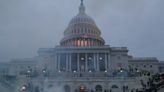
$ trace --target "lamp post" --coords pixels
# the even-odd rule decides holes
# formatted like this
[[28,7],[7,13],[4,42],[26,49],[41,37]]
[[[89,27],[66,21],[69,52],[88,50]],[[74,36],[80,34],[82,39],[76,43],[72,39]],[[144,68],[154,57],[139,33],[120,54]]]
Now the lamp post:
[[28,77],[28,90],[29,92],[33,92],[33,85],[32,81],[33,75],[33,71],[34,70],[30,69],[28,71],[27,69]]
[[47,76],[48,78],[48,71],[45,67],[45,69],[42,69],[43,81],[43,92],[46,90],[45,87],[46,83],[47,85],[48,80]]
[[26,80],[26,83],[20,87],[20,92],[33,92],[33,86],[31,81],[32,73],[32,69],[29,68],[26,72],[26,78],[25,76]]
[[[125,74],[123,74],[127,71],[122,68],[121,67],[119,71],[121,74],[122,78],[121,85],[122,83],[122,88],[123,92],[127,92],[126,91],[128,88],[127,84],[126,86],[125,83]],[[127,76],[127,75],[126,74],[126,76]]]
[[44,69],[43,68],[42,73],[44,77],[47,76],[47,71],[48,70]]
[[123,72],[123,68],[120,68],[120,72],[122,73]]
[[140,70],[136,69],[138,70],[136,70],[137,76],[141,76],[141,74]]

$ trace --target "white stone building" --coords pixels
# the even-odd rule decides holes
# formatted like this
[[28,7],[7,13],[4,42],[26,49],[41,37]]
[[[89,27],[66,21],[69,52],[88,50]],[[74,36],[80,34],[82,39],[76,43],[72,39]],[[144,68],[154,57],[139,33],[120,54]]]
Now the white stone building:
[[154,74],[159,72],[159,62],[157,58],[148,57],[136,58],[128,55],[128,49],[125,47],[110,47],[109,45],[105,45],[105,41],[101,36],[101,31],[96,25],[93,19],[85,13],[85,8],[82,1],[79,9],[79,13],[71,20],[68,26],[64,32],[64,38],[60,41],[60,45],[53,48],[40,48],[38,51],[38,57],[33,58],[29,59],[23,59],[13,60],[10,64],[10,69],[9,74],[15,76],[19,76],[20,80],[24,80],[23,75],[26,75],[26,77],[34,77],[32,78],[26,79],[31,81],[26,81],[22,82],[18,85],[30,84],[34,86],[33,88],[36,92],[40,92],[44,91],[51,92],[50,90],[58,90],[66,92],[120,92],[120,90],[130,90],[134,88],[141,88],[139,76],[143,74],[147,75],[148,74]]

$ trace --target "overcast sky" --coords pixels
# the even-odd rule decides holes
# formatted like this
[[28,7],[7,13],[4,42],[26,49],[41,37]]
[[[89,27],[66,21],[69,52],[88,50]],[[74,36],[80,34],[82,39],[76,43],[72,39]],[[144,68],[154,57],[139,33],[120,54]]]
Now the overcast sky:
[[[63,37],[63,32],[67,26],[69,22],[78,12],[78,8],[80,4],[80,0],[0,0],[0,62],[5,62],[10,60],[13,58],[28,58],[32,57],[37,56],[37,50],[40,48],[52,48],[59,44],[60,39]],[[130,50],[128,54],[138,57],[156,57],[160,60],[164,61],[164,0],[84,0],[85,5],[87,14],[91,16],[96,22],[97,26],[101,29],[103,38],[104,38],[107,44],[113,47],[119,47],[126,46]]]

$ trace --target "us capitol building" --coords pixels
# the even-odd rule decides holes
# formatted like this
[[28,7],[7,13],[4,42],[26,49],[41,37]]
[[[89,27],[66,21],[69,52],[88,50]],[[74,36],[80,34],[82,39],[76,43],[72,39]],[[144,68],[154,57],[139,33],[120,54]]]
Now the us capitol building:
[[[22,91],[29,92],[57,92],[55,91],[62,92],[122,92],[121,90],[124,88],[124,90],[129,90],[136,88],[141,88],[140,80],[141,76],[150,75],[158,73],[164,71],[164,63],[161,63],[157,58],[153,57],[135,57],[128,55],[128,51],[127,47],[110,47],[109,45],[105,45],[105,40],[101,36],[101,30],[97,26],[95,22],[91,17],[87,15],[85,11],[85,7],[82,0],[79,8],[79,12],[76,16],[72,18],[64,32],[64,37],[60,40],[60,45],[53,48],[40,48],[38,51],[38,56],[33,58],[23,59],[16,59],[12,60],[9,64],[8,74],[14,76],[15,76],[19,79],[18,86],[16,89],[16,92]],[[26,91],[26,86],[31,86],[33,91]],[[130,91],[123,91],[128,92]]]

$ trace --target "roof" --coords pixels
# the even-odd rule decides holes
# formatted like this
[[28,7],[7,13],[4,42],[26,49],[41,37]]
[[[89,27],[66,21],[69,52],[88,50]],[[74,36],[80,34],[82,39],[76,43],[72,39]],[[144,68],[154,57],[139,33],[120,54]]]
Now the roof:
[[129,62],[159,62],[157,58],[155,57],[134,57],[130,59]]

